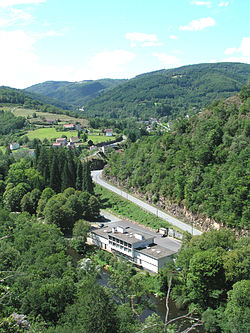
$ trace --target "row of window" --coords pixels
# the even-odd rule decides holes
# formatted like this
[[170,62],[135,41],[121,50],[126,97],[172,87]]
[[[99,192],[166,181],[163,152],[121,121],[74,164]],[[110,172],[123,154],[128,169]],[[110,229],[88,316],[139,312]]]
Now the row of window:
[[120,249],[129,253],[131,253],[132,250],[131,249],[116,243],[116,242],[109,241],[109,245],[110,244]]
[[131,244],[128,243],[122,240],[116,238],[112,236],[109,236],[109,241],[112,241],[122,245],[129,248],[133,247],[131,245]]

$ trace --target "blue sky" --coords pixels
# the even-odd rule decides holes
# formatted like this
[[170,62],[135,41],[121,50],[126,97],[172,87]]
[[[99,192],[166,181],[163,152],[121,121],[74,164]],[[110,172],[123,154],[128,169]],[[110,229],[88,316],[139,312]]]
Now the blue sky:
[[0,85],[5,85],[17,88],[23,88],[31,85],[49,80],[79,81],[88,79],[111,78],[130,78],[139,74],[165,68],[172,68],[192,64],[209,62],[232,61],[250,63],[250,0],[244,0],[127,0],[0,0]]

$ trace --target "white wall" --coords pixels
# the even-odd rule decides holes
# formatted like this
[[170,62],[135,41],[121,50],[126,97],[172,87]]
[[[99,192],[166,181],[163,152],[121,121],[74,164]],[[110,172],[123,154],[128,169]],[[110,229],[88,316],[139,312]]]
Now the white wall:
[[140,251],[136,251],[134,252],[135,262],[138,264],[142,266],[142,267],[152,271],[156,273],[158,273],[158,260],[146,255],[139,252]]

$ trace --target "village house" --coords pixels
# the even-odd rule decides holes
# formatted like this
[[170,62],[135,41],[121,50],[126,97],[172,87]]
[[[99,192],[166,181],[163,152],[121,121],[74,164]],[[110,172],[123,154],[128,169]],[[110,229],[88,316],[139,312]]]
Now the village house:
[[110,227],[107,225],[101,228],[95,229],[91,231],[91,242],[101,248],[124,258],[142,268],[158,274],[160,268],[164,266],[169,261],[173,259],[174,251],[154,243],[154,236],[140,230],[132,228],[131,226],[121,226],[118,222]]
[[73,124],[64,124],[63,127],[65,130],[73,130],[75,127],[75,125]]
[[12,143],[10,145],[10,150],[16,150],[20,148],[20,145],[16,142]]
[[105,129],[106,136],[110,136],[109,137],[113,136],[113,129]]
[[56,143],[53,143],[52,147],[62,147],[63,146],[62,143],[58,142],[54,142]]
[[65,138],[57,138],[56,141],[56,143],[60,143],[62,145],[60,146],[65,146],[67,143],[67,139]]
[[70,137],[70,143],[76,143],[80,142],[80,139],[77,137]]
[[57,122],[57,120],[55,119],[46,119],[46,121],[47,123],[53,125],[51,124],[56,124]]

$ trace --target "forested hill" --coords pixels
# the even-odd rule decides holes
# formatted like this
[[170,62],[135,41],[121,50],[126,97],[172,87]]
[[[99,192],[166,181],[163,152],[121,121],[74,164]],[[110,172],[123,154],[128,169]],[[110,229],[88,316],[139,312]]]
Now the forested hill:
[[87,103],[90,100],[95,97],[99,94],[103,93],[108,90],[113,88],[127,80],[111,79],[101,79],[99,80],[87,80],[79,82],[57,81],[48,81],[34,85],[25,89],[25,91],[35,93],[52,98],[65,103],[70,104],[76,107],[80,107]]
[[3,86],[0,86],[0,109],[3,104],[12,104],[13,106],[20,105],[24,107],[41,111],[61,114],[66,113],[64,114],[68,114],[71,112],[51,104],[47,101],[42,101],[43,98],[40,99],[39,96],[33,95],[30,96],[29,93],[26,93],[22,90],[17,89]]
[[220,100],[231,96],[238,92],[247,81],[250,76],[250,65],[239,63],[212,63],[208,64],[201,64],[181,67],[175,69],[163,70],[140,75],[97,97],[89,102],[86,106],[85,110],[87,116],[92,117],[99,116],[103,117],[124,118],[133,116],[144,118],[169,116],[176,117],[176,115],[194,112],[209,104],[215,99]]
[[249,228],[250,214],[248,198],[249,194],[249,167],[250,145],[249,133],[250,125],[249,121],[250,109],[250,88],[249,84],[242,89],[240,96],[235,96],[219,103],[215,103],[205,111],[189,119],[185,118],[176,122],[172,130],[160,136],[145,137],[133,144],[121,154],[114,153],[106,170],[107,177],[115,178],[134,191],[139,191],[156,204],[167,205],[169,201],[190,212],[208,217],[226,226]]

